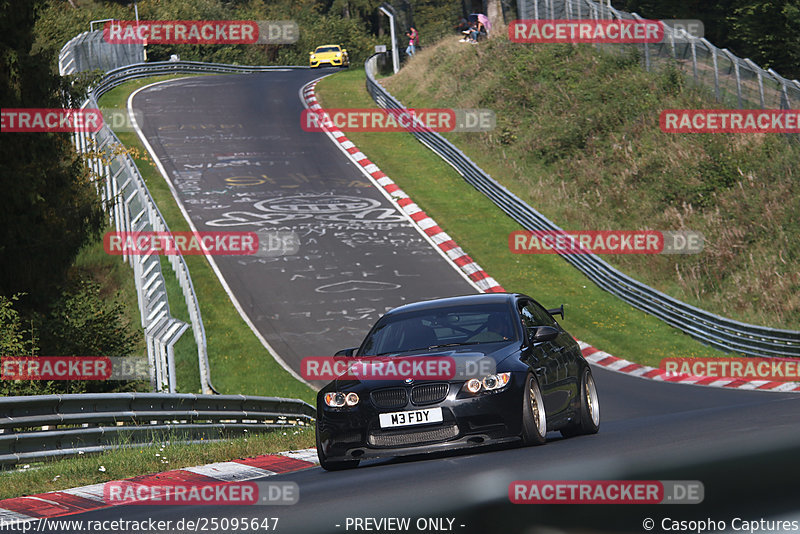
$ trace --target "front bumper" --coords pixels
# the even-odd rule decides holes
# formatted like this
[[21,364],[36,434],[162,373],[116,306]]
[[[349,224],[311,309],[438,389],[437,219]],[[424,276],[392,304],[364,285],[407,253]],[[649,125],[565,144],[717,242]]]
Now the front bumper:
[[345,66],[348,62],[343,58],[330,58],[328,59],[320,59],[310,60],[310,67],[314,68],[324,66],[324,65],[331,66]]
[[[362,402],[354,408],[334,409],[318,405],[318,418],[320,445],[326,458],[330,460],[347,460],[420,454],[482,446],[517,441],[521,433],[521,403],[525,375],[521,377],[513,376],[510,385],[500,392],[480,394],[474,397],[463,397],[460,393],[462,383],[452,383],[446,399],[436,404],[416,405],[409,403],[404,407],[388,409],[378,409],[371,401],[369,394],[362,395]],[[437,407],[442,409],[443,422],[382,429],[379,422],[379,414]]]

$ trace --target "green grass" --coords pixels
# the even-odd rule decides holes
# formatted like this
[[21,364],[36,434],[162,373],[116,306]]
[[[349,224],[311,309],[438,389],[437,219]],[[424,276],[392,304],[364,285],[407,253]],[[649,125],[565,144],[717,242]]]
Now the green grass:
[[603,259],[640,281],[689,304],[742,322],[800,330],[800,217],[800,145],[779,134],[668,134],[659,129],[659,115],[663,109],[720,109],[727,104],[716,102],[710,89],[694,85],[688,73],[669,61],[661,62],[658,72],[646,72],[635,53],[605,53],[588,45],[518,45],[501,36],[476,46],[465,46],[451,39],[422,50],[395,76],[385,79],[384,85],[409,108],[488,108],[496,112],[497,126],[492,132],[444,134],[488,173],[537,210],[567,230],[695,230],[706,235],[703,253],[678,255],[649,254],[607,255]]
[[[124,305],[126,313],[126,319],[132,330],[139,333],[135,350],[141,354],[146,354],[146,343],[141,328],[141,317],[138,306],[138,299],[132,270],[128,264],[122,261],[116,256],[111,256],[105,252],[102,239],[99,239],[81,248],[72,266],[73,273],[85,273],[100,284],[101,298],[113,298],[118,294],[121,301]],[[114,231],[113,227],[109,226],[103,231]],[[145,391],[149,390],[148,383]]]
[[[204,256],[185,256],[198,298],[206,332],[211,378],[214,385],[221,393],[289,397],[315,402],[313,390],[295,379],[279,365],[259,341],[235,309]],[[133,152],[134,159],[171,231],[186,231],[190,230],[177,205],[166,182],[159,172],[134,132],[118,132],[119,140]],[[180,392],[197,392],[199,387],[198,359],[191,332],[186,332],[176,348],[176,368]],[[155,77],[126,83],[103,96],[99,103],[102,108],[125,108],[129,94],[141,87],[169,77]],[[162,258],[162,267],[167,283],[171,310],[176,317],[189,322],[182,295],[167,260]]]
[[86,485],[100,483],[187,467],[315,446],[313,427],[293,428],[215,442],[188,444],[169,444],[156,442],[146,447],[119,448],[105,453],[27,464],[27,468],[20,466],[15,470],[0,473],[0,499],[4,499],[66,489]]
[[[719,352],[703,345],[651,316],[632,308],[614,296],[602,290],[559,257],[548,255],[513,255],[508,250],[508,234],[521,228],[482,194],[470,186],[448,165],[408,133],[347,133],[348,137],[425,211],[476,261],[507,290],[529,294],[550,308],[565,303],[566,317],[562,324],[575,336],[616,356],[647,365],[658,366],[661,358],[719,356]],[[364,71],[353,68],[324,79],[316,87],[323,108],[374,108],[374,103],[366,92]]]

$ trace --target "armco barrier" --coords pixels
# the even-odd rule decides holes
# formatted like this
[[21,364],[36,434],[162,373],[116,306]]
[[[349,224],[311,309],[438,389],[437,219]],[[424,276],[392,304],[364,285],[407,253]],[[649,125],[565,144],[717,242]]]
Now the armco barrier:
[[[99,193],[116,230],[121,232],[168,231],[167,226],[148,190],[142,177],[129,154],[120,149],[122,145],[114,133],[105,125],[97,132],[78,131],[74,135],[73,140],[77,150],[84,154]],[[176,392],[173,346],[189,326],[171,315],[161,265],[161,257],[155,254],[141,255],[123,255],[133,269],[142,326],[145,336],[151,372],[151,385],[154,391]],[[187,301],[199,354],[202,391],[210,394],[213,390],[209,382],[205,335],[199,310],[183,256],[168,256]],[[98,108],[94,95],[90,94],[89,99],[83,104],[83,108]]]
[[[599,286],[633,306],[658,318],[704,343],[724,351],[754,356],[779,357],[800,357],[800,331],[783,330],[748,324],[722,317],[684,303],[660,292],[622,273],[594,254],[562,254],[563,258],[578,269]],[[411,132],[419,140],[457,170],[468,183],[483,193],[508,215],[528,230],[562,230],[558,226],[516,196],[496,181],[473,162],[462,152],[436,132],[428,131]],[[367,90],[379,107],[391,109],[405,109],[403,105],[383,88],[375,78],[378,53],[369,58],[365,64]]]
[[130,80],[161,75],[182,74],[242,74],[264,72],[288,69],[301,69],[309,67],[265,66],[246,66],[185,61],[161,62],[134,64],[112,70],[107,73],[93,90],[94,95],[99,99],[102,95],[117,86]]
[[144,446],[161,441],[212,441],[235,435],[261,432],[281,427],[310,424],[315,416],[315,408],[302,400],[267,397],[145,393],[113,393],[105,394],[49,395],[0,398],[0,465],[12,465],[26,461],[72,456],[79,454],[114,449],[124,446]]
[[145,61],[144,45],[140,43],[122,44],[113,44],[105,42],[102,30],[84,32],[71,39],[61,50],[59,56],[59,71],[62,76],[71,73],[97,70],[108,71],[122,66]]
[[[98,190],[118,231],[145,231],[168,232],[169,228],[150,194],[142,177],[130,156],[118,148],[123,145],[109,127],[104,127],[97,133],[81,132],[74,134],[74,143],[78,151],[84,153],[97,180]],[[159,255],[130,256],[122,256],[133,267],[143,329],[147,342],[148,356],[151,366],[151,383],[154,391],[176,392],[173,347],[188,325],[171,317]],[[97,99],[115,87],[130,80],[166,74],[251,73],[288,68],[268,66],[243,66],[180,61],[129,65],[109,71],[90,92],[83,108],[98,108]],[[201,387],[203,393],[215,392],[211,379],[205,332],[199,305],[185,260],[180,254],[167,257],[177,277],[188,308],[198,354]]]

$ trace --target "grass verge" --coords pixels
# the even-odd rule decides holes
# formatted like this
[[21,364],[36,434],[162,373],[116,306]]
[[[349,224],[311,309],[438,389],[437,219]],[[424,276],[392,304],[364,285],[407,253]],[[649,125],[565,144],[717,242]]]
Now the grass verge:
[[[446,163],[407,133],[347,133],[348,137],[377,165],[390,177],[492,276],[508,290],[529,294],[550,308],[565,303],[566,317],[562,323],[573,335],[616,356],[647,365],[657,366],[665,357],[697,357],[720,356],[720,352],[705,346],[655,318],[629,306],[614,296],[602,290],[558,256],[544,255],[513,255],[508,250],[508,234],[521,228],[483,195],[469,185]],[[365,89],[364,70],[352,68],[323,79],[317,86],[317,94],[324,108],[369,108],[375,106]]]
[[142,475],[216,462],[305,448],[314,446],[314,427],[300,427],[213,442],[188,444],[169,444],[156,442],[145,447],[121,448],[108,452],[37,463],[11,471],[3,472],[0,479],[0,499],[4,499],[66,489],[86,485],[107,482]]
[[[109,255],[105,252],[102,238],[85,246],[80,250],[73,263],[71,270],[80,277],[86,275],[99,284],[101,297],[105,299],[113,299],[117,294],[125,309],[125,318],[133,331],[138,333],[135,351],[139,354],[146,354],[146,343],[141,327],[141,317],[138,306],[138,299],[132,270],[127,263],[120,261],[119,257]],[[143,384],[143,391],[149,391],[149,384]],[[113,227],[109,226],[104,231],[114,231]]]
[[[185,256],[199,302],[206,332],[212,382],[220,393],[273,396],[297,398],[313,403],[315,398],[313,390],[295,379],[281,367],[263,346],[233,306],[205,257],[201,256]],[[119,140],[131,150],[134,159],[171,231],[190,231],[189,227],[178,207],[166,182],[147,153],[135,132],[118,132]],[[188,332],[181,339],[187,344],[176,346],[176,367],[180,392],[197,392],[199,384],[197,351],[191,336]],[[172,77],[166,76],[132,81],[119,86],[102,97],[99,103],[102,108],[126,109],[128,95],[139,88]],[[170,306],[175,316],[189,322],[182,295],[168,262],[162,257],[162,268],[167,282]]]
[[705,235],[705,248],[698,254],[621,254],[604,256],[610,264],[652,287],[696,307],[743,322],[779,328],[800,329],[800,223],[800,145],[779,134],[664,133],[658,123],[662,110],[736,108],[714,100],[713,90],[693,83],[690,65],[667,61],[655,72],[645,71],[635,50],[613,53],[586,45],[519,45],[502,36],[473,47],[449,39],[426,48],[407,63],[399,74],[385,80],[384,85],[409,108],[488,108],[496,112],[497,127],[486,133],[448,133],[444,135],[511,191],[567,230],[694,230]]

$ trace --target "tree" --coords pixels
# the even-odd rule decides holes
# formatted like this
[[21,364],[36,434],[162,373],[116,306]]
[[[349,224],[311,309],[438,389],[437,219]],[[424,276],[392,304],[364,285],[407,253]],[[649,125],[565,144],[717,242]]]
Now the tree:
[[793,78],[800,77],[800,0],[717,0],[710,2],[698,0],[614,0],[613,5],[619,9],[636,12],[645,18],[662,19],[699,19],[704,23],[706,39],[719,48],[727,48],[740,57],[748,57],[764,68],[772,68],[784,77]]
[[[51,295],[56,294],[80,248],[99,232],[103,223],[101,204],[83,161],[74,151],[68,133],[2,133],[3,141],[0,145],[0,182],[3,186],[3,200],[0,215],[0,294],[27,293],[22,303],[26,307],[42,308]],[[52,108],[69,107],[76,97],[75,91],[52,70],[53,60],[48,53],[31,51],[35,36],[33,30],[37,9],[43,4],[40,0],[5,0],[0,5],[0,105],[4,108]]]
[[[17,294],[10,298],[0,295],[0,354],[3,358],[25,356],[35,356],[39,350],[30,331],[26,331],[22,325],[23,321],[19,313],[14,307],[20,298]],[[21,380],[17,381],[7,380],[0,380],[0,396],[31,395],[49,393],[48,386],[53,383],[44,383],[37,381]]]
[[490,36],[496,35],[504,31],[504,23],[501,3],[500,0],[488,0],[487,5],[487,15],[491,28]]
[[783,76],[790,78],[800,78],[800,2],[793,0],[746,1],[740,0],[727,21],[731,29],[732,47],[740,54],[748,57],[763,68],[771,68]]
[[125,309],[118,295],[105,298],[101,296],[100,285],[95,281],[81,280],[70,285],[52,307],[43,325],[40,343],[42,350],[53,356],[105,356],[122,357],[130,355],[135,348],[137,336],[129,327],[125,314]]

